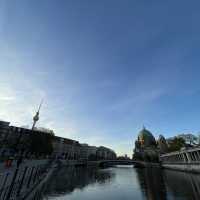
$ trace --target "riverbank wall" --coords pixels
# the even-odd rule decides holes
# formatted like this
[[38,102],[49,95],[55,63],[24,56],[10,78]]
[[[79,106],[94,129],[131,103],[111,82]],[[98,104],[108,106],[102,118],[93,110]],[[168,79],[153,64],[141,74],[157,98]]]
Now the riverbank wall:
[[160,168],[161,167],[160,163],[156,163],[146,162],[136,162],[134,165],[135,168],[148,168],[159,167]]
[[163,169],[164,168],[174,170],[186,172],[196,173],[200,173],[200,163],[189,163],[185,164],[181,163],[177,164],[179,163],[169,163],[167,164],[163,164],[161,165]]

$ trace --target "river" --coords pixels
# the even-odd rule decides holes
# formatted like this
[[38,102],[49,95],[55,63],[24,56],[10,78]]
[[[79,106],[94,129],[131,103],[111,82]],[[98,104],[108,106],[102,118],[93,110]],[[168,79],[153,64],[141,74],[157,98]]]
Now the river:
[[42,199],[45,200],[114,200],[200,200],[200,175],[199,175],[167,170],[161,170],[157,168],[136,169],[131,166],[117,166],[103,169],[91,168],[68,168],[64,167],[55,171],[52,177],[46,186],[45,192]]

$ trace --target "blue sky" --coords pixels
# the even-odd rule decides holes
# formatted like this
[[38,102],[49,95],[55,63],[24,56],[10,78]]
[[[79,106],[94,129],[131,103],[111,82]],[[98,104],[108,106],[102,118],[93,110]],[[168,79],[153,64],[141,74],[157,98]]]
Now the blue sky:
[[200,2],[193,0],[189,2],[185,0],[179,1],[166,1],[100,0],[61,0],[57,1],[49,0],[22,0],[18,1],[0,0],[0,118],[9,121],[15,125],[31,125],[33,115],[41,99],[44,98],[44,104],[41,111],[41,117],[38,125],[54,129],[57,135],[71,138],[94,145],[103,145],[113,148],[119,154],[131,154],[135,139],[143,124],[157,136],[162,134],[168,137],[178,133],[189,132],[196,133],[200,131],[199,118],[200,90],[199,80],[200,74],[200,28],[199,24],[200,14],[199,10]]

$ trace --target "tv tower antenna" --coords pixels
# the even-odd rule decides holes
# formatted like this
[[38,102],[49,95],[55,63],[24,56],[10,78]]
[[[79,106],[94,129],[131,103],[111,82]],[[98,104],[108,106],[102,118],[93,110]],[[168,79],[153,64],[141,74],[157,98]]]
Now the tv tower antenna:
[[32,129],[33,131],[37,122],[38,120],[39,122],[39,115],[41,107],[43,103],[43,99],[42,99],[40,104],[38,110],[33,118],[33,122]]

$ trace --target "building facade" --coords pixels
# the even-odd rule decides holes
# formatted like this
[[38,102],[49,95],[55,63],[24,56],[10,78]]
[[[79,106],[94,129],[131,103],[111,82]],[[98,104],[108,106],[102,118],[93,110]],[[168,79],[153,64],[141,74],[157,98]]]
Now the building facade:
[[[0,125],[0,136],[1,140],[0,153],[1,156],[13,154],[15,153],[22,154],[29,148],[29,139],[30,133],[33,132],[29,129],[20,127],[12,126],[8,125],[11,123],[7,122],[2,122],[1,120]],[[2,125],[3,123],[3,127]]]
[[81,159],[86,160],[96,160],[97,158],[97,153],[98,147],[94,146],[91,146],[87,144],[81,144]]
[[158,143],[159,153],[162,154],[169,152],[168,151],[168,147],[167,142],[164,136],[162,135],[160,135],[157,142]]
[[159,152],[157,147],[157,143],[152,133],[149,131],[144,127],[144,128],[139,132],[137,140],[135,142],[135,147],[133,157],[133,159],[138,160],[149,162],[158,162],[158,156]]
[[[31,129],[13,126],[10,126],[9,122],[0,121],[0,157],[13,155],[36,156],[46,155],[50,155],[51,157],[56,158],[68,160],[89,160],[108,159],[108,160],[117,158],[114,151],[106,147],[100,146],[102,147],[91,146],[87,144],[80,144],[78,141],[66,138],[55,136],[51,130],[42,128],[37,128]],[[46,154],[41,151],[37,154],[38,153],[34,154],[34,151],[31,151],[33,144],[35,144],[35,149],[40,149],[41,145],[37,143],[38,137],[39,135],[43,137],[43,145],[46,145],[47,141],[44,136],[44,134],[48,134],[52,136],[49,142],[52,147],[51,156],[50,153]],[[31,142],[36,135],[36,139],[37,137],[36,143]]]
[[100,160],[115,160],[117,158],[116,154],[113,150],[103,146],[99,146],[101,147],[98,147],[97,152],[97,159]]
[[59,136],[54,136],[53,143],[53,151],[52,156],[56,158],[60,158],[68,160],[77,160],[81,158],[81,146],[79,142],[77,141],[66,138],[58,137]]

